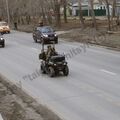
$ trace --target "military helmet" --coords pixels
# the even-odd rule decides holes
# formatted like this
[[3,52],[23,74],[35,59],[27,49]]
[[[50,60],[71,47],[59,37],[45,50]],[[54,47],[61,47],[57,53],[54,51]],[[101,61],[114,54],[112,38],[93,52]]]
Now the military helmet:
[[47,48],[51,48],[51,45],[48,45]]

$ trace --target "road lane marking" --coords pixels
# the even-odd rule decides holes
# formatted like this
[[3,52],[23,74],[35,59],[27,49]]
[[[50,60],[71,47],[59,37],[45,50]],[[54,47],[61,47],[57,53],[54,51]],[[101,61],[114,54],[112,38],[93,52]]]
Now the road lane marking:
[[38,49],[34,48],[32,48],[33,50],[38,51]]
[[3,120],[1,113],[0,115],[0,120]]
[[108,74],[116,76],[114,75],[118,75],[116,73],[103,69],[99,70],[101,71]]

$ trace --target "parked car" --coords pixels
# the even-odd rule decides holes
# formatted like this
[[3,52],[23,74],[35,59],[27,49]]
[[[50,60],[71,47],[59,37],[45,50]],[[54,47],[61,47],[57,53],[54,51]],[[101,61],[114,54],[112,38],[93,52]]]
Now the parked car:
[[10,28],[8,24],[6,22],[2,21],[0,23],[0,32],[3,33],[10,33]]
[[56,43],[58,43],[58,37],[54,30],[49,26],[44,26],[42,27],[36,27],[33,32],[33,38],[36,43],[39,41],[41,44],[42,42],[47,43],[53,41]]
[[5,47],[5,41],[1,33],[0,34],[0,46]]

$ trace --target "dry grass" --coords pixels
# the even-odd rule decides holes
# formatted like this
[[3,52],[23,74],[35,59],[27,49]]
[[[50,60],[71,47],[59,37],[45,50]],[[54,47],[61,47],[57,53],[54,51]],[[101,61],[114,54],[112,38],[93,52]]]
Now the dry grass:
[[60,37],[65,39],[69,41],[83,42],[89,44],[87,43],[91,44],[95,44],[103,46],[111,47],[112,48],[116,48],[120,50],[120,34],[108,34],[104,29],[104,32],[102,28],[102,30],[98,30],[96,31],[95,29],[87,28],[83,30],[74,30],[68,33],[62,34],[58,37]]
[[39,104],[31,97],[23,91],[20,88],[13,84],[5,78],[4,77],[0,75],[0,112],[5,120],[62,120],[59,117],[46,107],[40,104]]
[[[81,26],[79,19],[74,18],[72,19],[68,19],[68,21],[66,24],[62,19],[61,24],[61,26],[59,27],[54,26],[56,25],[50,25],[54,28],[56,29],[54,30],[69,30],[74,29],[82,27]],[[18,25],[18,29],[21,31],[30,32],[32,32],[34,27],[38,24],[35,23],[32,23],[28,25],[24,24],[26,25]],[[97,22],[98,28],[100,27],[104,27],[105,28],[106,27],[107,29],[107,21],[105,20],[99,20],[98,18]],[[92,20],[89,18],[90,19],[86,19],[85,22],[85,26],[88,27],[92,27]],[[48,25],[47,23],[46,25]]]

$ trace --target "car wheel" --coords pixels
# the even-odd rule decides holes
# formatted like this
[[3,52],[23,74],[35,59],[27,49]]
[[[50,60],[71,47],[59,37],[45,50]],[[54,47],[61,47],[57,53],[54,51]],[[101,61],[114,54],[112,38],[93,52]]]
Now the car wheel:
[[44,75],[46,72],[41,64],[41,71]]
[[33,38],[35,42],[36,43],[37,43],[37,39],[34,35]]
[[49,69],[48,73],[50,77],[54,77],[55,75],[55,70],[51,67],[49,67]]
[[43,38],[41,38],[40,41],[41,44],[45,44],[45,42]]
[[57,44],[58,44],[58,39],[54,42]]
[[63,74],[66,76],[68,76],[69,72],[69,70],[68,66],[65,66],[64,71],[63,69]]
[[2,46],[4,49],[5,45],[5,44],[3,44]]

